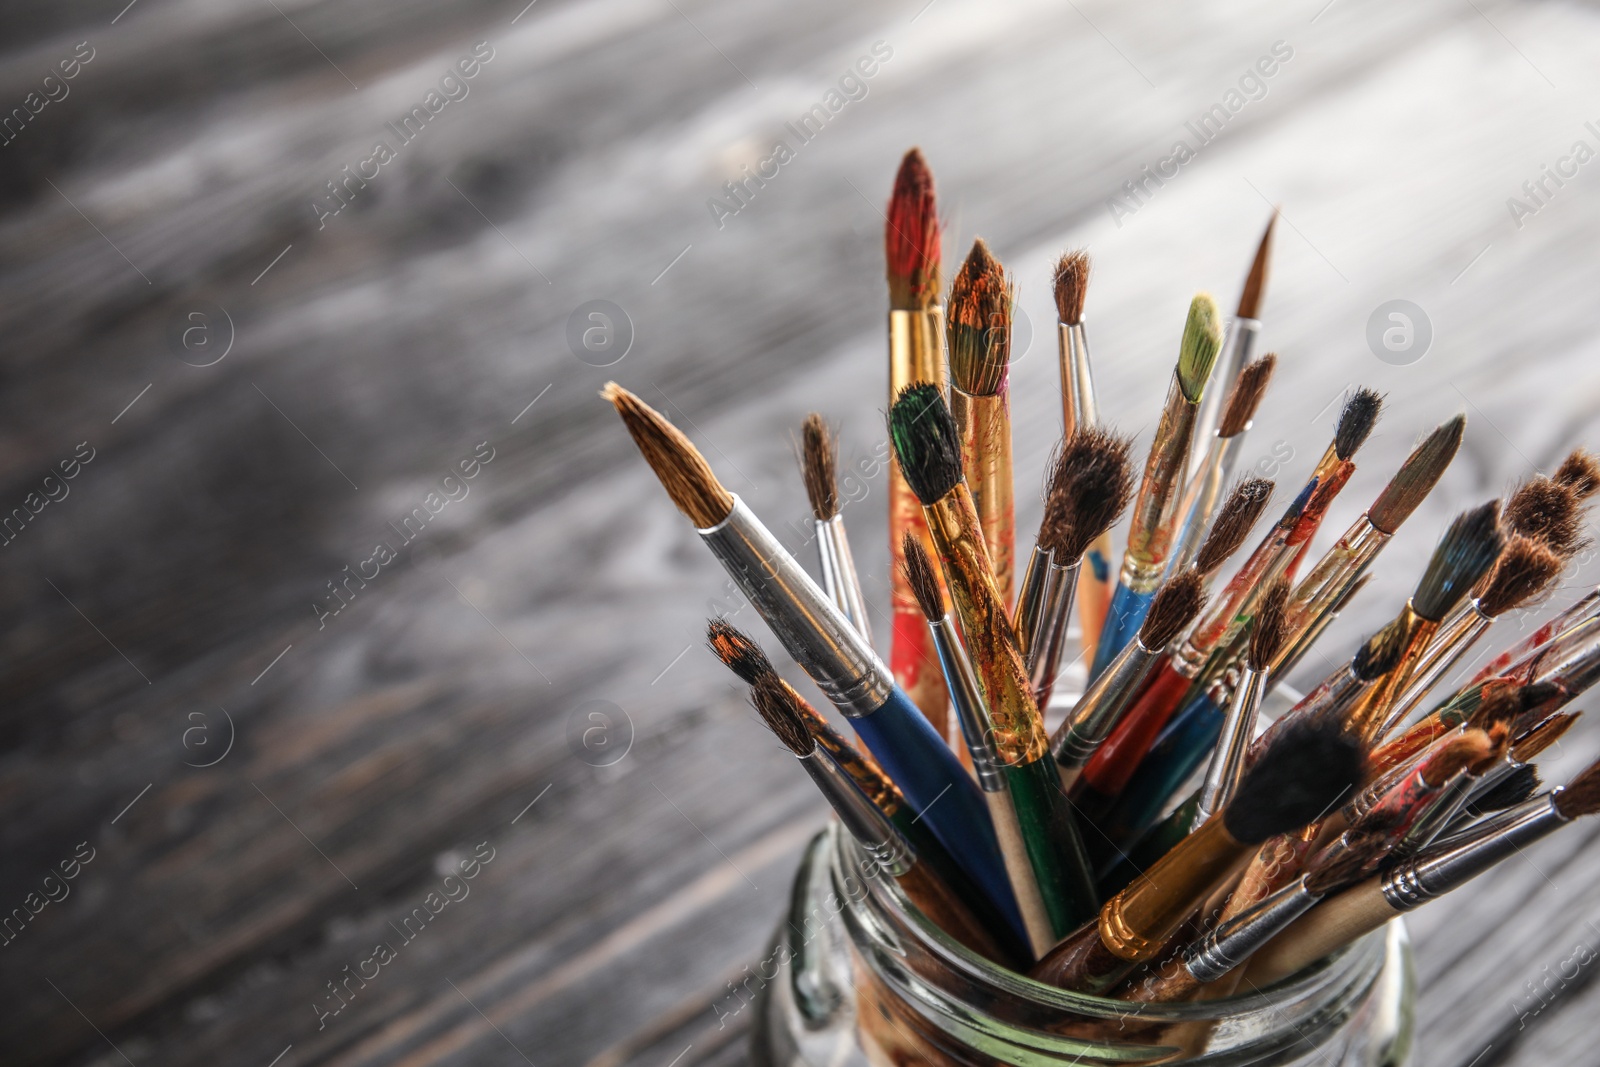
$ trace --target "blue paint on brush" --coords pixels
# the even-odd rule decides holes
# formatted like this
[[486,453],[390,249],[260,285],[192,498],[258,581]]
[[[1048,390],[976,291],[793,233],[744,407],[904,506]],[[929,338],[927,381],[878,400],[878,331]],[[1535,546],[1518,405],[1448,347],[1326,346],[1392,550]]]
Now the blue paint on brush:
[[1138,633],[1155,595],[1155,589],[1145,593],[1136,592],[1119,582],[1114,592],[1096,649],[1096,654],[1088,676],[1091,683],[1099,676]]

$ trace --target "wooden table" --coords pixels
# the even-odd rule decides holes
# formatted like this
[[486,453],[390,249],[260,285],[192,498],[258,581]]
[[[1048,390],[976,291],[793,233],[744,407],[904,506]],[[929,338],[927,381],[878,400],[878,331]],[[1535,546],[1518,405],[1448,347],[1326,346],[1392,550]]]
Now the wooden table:
[[[29,509],[5,534],[1,906],[60,892],[2,950],[0,1059],[15,1065],[706,1064],[742,1061],[748,1016],[722,1021],[715,1006],[773,928],[799,849],[824,811],[700,643],[704,618],[729,600],[715,565],[655,485],[595,390],[615,376],[685,426],[734,488],[798,544],[805,514],[791,438],[808,409],[840,423],[847,463],[868,461],[883,439],[881,211],[899,153],[920,142],[938,173],[952,258],[981,232],[1016,273],[1035,338],[1015,368],[1022,527],[1036,522],[1035,480],[1058,430],[1046,265],[1065,246],[1087,244],[1097,258],[1089,306],[1105,413],[1146,440],[1189,295],[1204,286],[1231,302],[1271,204],[1284,205],[1265,339],[1284,356],[1248,459],[1299,478],[1327,440],[1341,390],[1361,382],[1388,394],[1385,416],[1323,539],[1355,517],[1420,433],[1461,408],[1471,420],[1463,453],[1297,681],[1311,681],[1400,604],[1444,521],[1597,434],[1598,163],[1531,198],[1520,187],[1600,140],[1594,12],[1576,4],[1341,3],[1125,6],[1106,3],[715,4],[677,0],[98,2],[70,7],[31,0],[9,6],[0,100],[13,113],[0,154],[3,507]],[[1592,1061],[1593,967],[1561,979],[1561,962],[1600,941],[1590,889],[1600,871],[1588,826],[1543,844],[1471,890],[1418,914],[1420,1064],[1478,1066]],[[1419,363],[1380,363],[1363,336],[1375,308],[1400,297],[1423,307],[1435,337]],[[886,603],[882,476],[858,478],[846,511],[875,609]],[[1187,164],[1114,210],[1109,202],[1216,104],[1229,119]],[[595,299],[624,309],[632,346],[580,361],[567,336]],[[1582,724],[1546,768],[1559,781],[1600,749]],[[792,156],[739,204],[726,193],[782,141]],[[400,946],[372,980],[331,997],[381,940]],[[827,93],[876,48],[876,67],[835,114]],[[446,890],[459,898],[405,932],[404,920]],[[789,128],[821,102],[828,119],[803,140]],[[77,853],[92,856],[65,885],[45,877]],[[1562,603],[1598,577],[1589,565],[1569,578]]]

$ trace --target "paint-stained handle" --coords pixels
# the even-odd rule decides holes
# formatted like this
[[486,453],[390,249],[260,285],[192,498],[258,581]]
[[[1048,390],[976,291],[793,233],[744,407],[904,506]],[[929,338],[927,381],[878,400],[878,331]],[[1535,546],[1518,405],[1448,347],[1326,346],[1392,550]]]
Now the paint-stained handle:
[[1119,583],[1114,592],[1096,648],[1094,660],[1089,675],[1089,682],[1093,682],[1138,633],[1155,595],[1155,591],[1141,593]]

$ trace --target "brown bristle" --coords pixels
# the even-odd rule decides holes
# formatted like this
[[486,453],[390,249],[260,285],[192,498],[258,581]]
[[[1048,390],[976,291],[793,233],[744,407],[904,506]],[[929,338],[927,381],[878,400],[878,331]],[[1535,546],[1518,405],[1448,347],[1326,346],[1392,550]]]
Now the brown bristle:
[[1494,619],[1510,610],[1535,604],[1547,592],[1564,567],[1564,560],[1543,542],[1516,533],[1510,538],[1486,580],[1483,591],[1477,598],[1480,612]]
[[919,537],[913,532],[908,530],[903,534],[902,545],[904,573],[925,618],[931,621],[937,621],[945,617],[944,600],[935,567]]
[[896,177],[885,226],[885,253],[891,308],[897,310],[920,310],[933,306],[937,301],[940,288],[940,236],[933,177],[919,149],[913,147],[904,157]]
[[1462,769],[1477,763],[1493,750],[1490,734],[1486,731],[1469,727],[1439,742],[1424,758],[1419,767],[1419,771],[1424,782],[1431,788],[1439,788]]
[[1579,774],[1565,787],[1554,794],[1554,806],[1564,818],[1571,819],[1592,814],[1600,810],[1600,761],[1596,761]]
[[952,387],[972,396],[992,396],[999,392],[1005,381],[1010,356],[1009,345],[1014,293],[1010,279],[980,237],[953,279],[947,309],[948,354]]
[[1518,695],[1521,711],[1512,721],[1513,736],[1518,737],[1525,735],[1533,730],[1571,700],[1575,694],[1562,681],[1547,681],[1524,686]]
[[1565,458],[1553,477],[1556,482],[1570,489],[1582,500],[1587,500],[1600,490],[1600,459],[1581,448],[1576,448]]
[[807,728],[791,690],[774,676],[757,679],[751,689],[750,700],[765,724],[795,756],[804,757],[810,756],[816,746],[816,741]]
[[743,681],[747,684],[754,684],[759,678],[776,675],[775,668],[757,643],[721,618],[712,618],[707,625],[707,642],[713,653]]
[[1218,513],[1195,559],[1195,568],[1205,575],[1211,575],[1239,548],[1269,503],[1275,486],[1271,479],[1251,478],[1237,484]]
[[1517,740],[1512,747],[1512,758],[1519,763],[1526,763],[1536,758],[1560,740],[1576,722],[1582,712],[1559,713],[1550,717]]
[[1165,648],[1196,616],[1207,600],[1203,576],[1192,567],[1167,580],[1156,593],[1138,634],[1138,641],[1145,649],[1156,650]]
[[1132,441],[1102,427],[1077,431],[1065,442],[1054,465],[1046,503],[1046,521],[1041,533],[1041,546],[1053,552],[1057,565],[1067,566],[1079,559],[1099,535],[1111,527],[1125,510],[1134,491],[1130,455]]
[[1523,687],[1514,681],[1494,679],[1484,684],[1480,694],[1479,704],[1468,719],[1467,726],[1484,730],[1496,723],[1513,723],[1525,709],[1522,694]]
[[1547,477],[1535,476],[1514,491],[1505,506],[1503,518],[1510,531],[1542,541],[1564,559],[1568,559],[1584,545],[1581,536],[1581,501],[1573,490]]
[[1377,829],[1353,830],[1347,831],[1309,861],[1304,879],[1304,887],[1310,894],[1321,897],[1352,884],[1364,877],[1377,867],[1393,842],[1392,834]]
[[1486,731],[1489,741],[1488,751],[1467,766],[1468,773],[1476,777],[1481,777],[1495,764],[1502,760],[1510,746],[1511,732],[1509,725],[1505,723],[1495,723]]
[[1287,605],[1290,592],[1290,584],[1288,579],[1280,577],[1269,587],[1262,600],[1253,619],[1247,654],[1248,666],[1257,671],[1263,670],[1272,663],[1282,646],[1287,632]]
[[837,488],[837,442],[822,416],[812,412],[804,421],[802,433],[802,472],[808,498],[815,519],[825,522],[833,518],[839,511]]
[[632,393],[613,381],[606,384],[599,395],[613,404],[642,454],[677,507],[700,529],[711,528],[726,519],[734,504],[733,497],[719,482],[703,456],[687,437],[660,414]]
[[1257,319],[1264,299],[1266,285],[1269,275],[1271,242],[1278,214],[1276,206],[1262,236],[1243,289],[1237,311],[1237,317],[1243,319]]
[[1434,429],[1413,451],[1368,510],[1368,520],[1377,530],[1392,535],[1432,490],[1457,452],[1463,437],[1466,420],[1464,415],[1457,415]]
[[1273,353],[1269,353],[1250,363],[1242,370],[1228,394],[1217,433],[1220,438],[1232,438],[1244,432],[1250,424],[1274,373],[1278,357]]
[[1077,325],[1081,320],[1091,268],[1091,262],[1086,250],[1073,250],[1062,255],[1056,266],[1054,276],[1054,295],[1060,322],[1067,325]]

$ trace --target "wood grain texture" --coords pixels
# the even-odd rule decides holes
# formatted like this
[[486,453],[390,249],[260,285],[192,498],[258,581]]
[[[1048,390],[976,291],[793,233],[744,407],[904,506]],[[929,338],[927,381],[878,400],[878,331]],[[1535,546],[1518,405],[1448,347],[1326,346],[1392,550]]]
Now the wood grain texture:
[[[20,905],[84,841],[95,858],[0,951],[0,1058],[11,1064],[138,1064],[314,1064],[717,1064],[739,1062],[748,1023],[725,999],[774,926],[799,849],[823,809],[699,642],[705,615],[735,605],[714,564],[654,484],[596,389],[614,376],[683,425],[729,484],[799,547],[809,526],[791,439],[811,408],[842,425],[846,511],[882,646],[888,633],[883,491],[881,210],[899,153],[920,143],[938,175],[951,255],[981,233],[1016,275],[1033,339],[1013,368],[1020,530],[1038,523],[1037,484],[1059,425],[1047,265],[1066,246],[1088,245],[1097,265],[1087,304],[1103,412],[1145,444],[1190,295],[1204,286],[1230,307],[1272,202],[1284,205],[1263,343],[1283,357],[1245,456],[1264,476],[1300,477],[1327,441],[1340,390],[1359,382],[1387,393],[1386,413],[1322,536],[1330,541],[1370,500],[1419,434],[1460,408],[1470,415],[1462,456],[1378,563],[1378,577],[1300,670],[1309,682],[1397,606],[1447,518],[1580,443],[1596,446],[1600,178],[1586,165],[1518,228],[1505,201],[1592,133],[1600,18],[1577,3],[1112,5],[913,0],[905,5],[526,0],[43,4],[7,4],[0,101],[9,112],[84,40],[95,58],[0,150],[0,516],[24,503],[83,441],[95,457],[3,548],[0,637],[0,913]],[[1417,915],[1422,1065],[1527,1064],[1580,1059],[1599,996],[1587,967],[1536,1004],[1526,986],[1600,938],[1591,924],[1597,859],[1585,826]],[[1281,40],[1293,53],[1190,164],[1119,221],[1105,204]],[[485,841],[496,858],[319,1031],[314,1007]],[[1371,311],[1394,297],[1420,303],[1435,327],[1431,352],[1408,367],[1379,363],[1363,340]],[[569,314],[594,298],[623,306],[636,333],[626,359],[605,369],[579,362],[565,341]],[[202,300],[227,311],[234,345],[214,367],[181,363],[168,336]],[[880,40],[893,52],[853,100],[803,145],[786,131]],[[494,56],[409,144],[387,131],[481,41]],[[720,228],[706,203],[782,138],[795,155]],[[397,528],[482,441],[495,456],[408,546]],[[397,156],[321,226],[312,203],[384,138]],[[312,605],[382,542],[400,551],[321,626]],[[1581,723],[1551,763],[1556,781],[1600,748]],[[1557,600],[1600,578],[1586,565]]]

